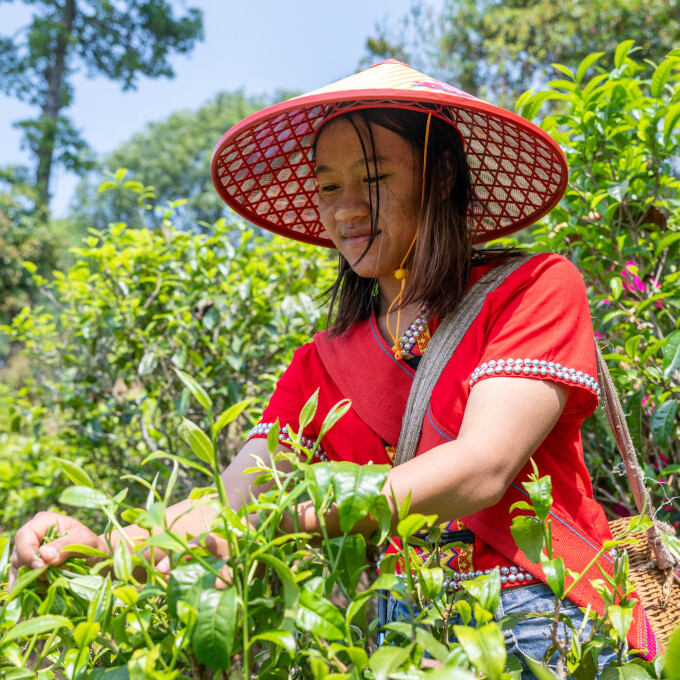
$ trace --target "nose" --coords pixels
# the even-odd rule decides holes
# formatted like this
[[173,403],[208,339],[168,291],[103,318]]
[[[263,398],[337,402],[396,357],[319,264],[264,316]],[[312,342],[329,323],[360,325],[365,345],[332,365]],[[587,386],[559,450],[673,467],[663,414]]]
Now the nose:
[[364,219],[370,215],[370,206],[368,192],[361,187],[346,187],[339,198],[335,206],[335,212],[334,217],[337,222],[354,222],[361,219]]

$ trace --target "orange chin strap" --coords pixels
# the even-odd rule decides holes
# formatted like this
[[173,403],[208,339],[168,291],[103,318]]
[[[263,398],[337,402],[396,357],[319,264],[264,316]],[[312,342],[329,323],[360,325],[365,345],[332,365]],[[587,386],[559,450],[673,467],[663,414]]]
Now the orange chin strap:
[[[393,342],[392,350],[394,354],[395,359],[400,360],[404,357],[401,350],[399,334],[401,318],[401,301],[405,290],[406,282],[409,272],[404,266],[413,248],[417,238],[420,224],[419,223],[410,244],[399,266],[394,272],[394,277],[401,282],[399,293],[391,303],[387,313],[386,322],[388,332]],[[426,124],[422,169],[420,211],[422,213],[424,203],[425,193],[426,162],[431,118],[431,114],[428,114]],[[393,308],[398,302],[396,332],[393,333],[390,326],[390,314]]]

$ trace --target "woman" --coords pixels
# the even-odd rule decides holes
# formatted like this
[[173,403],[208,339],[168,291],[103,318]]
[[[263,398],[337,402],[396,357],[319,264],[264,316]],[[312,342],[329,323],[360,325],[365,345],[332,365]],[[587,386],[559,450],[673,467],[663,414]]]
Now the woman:
[[[266,437],[274,420],[297,429],[297,414],[310,395],[320,387],[318,415],[304,433],[314,439],[324,414],[343,397],[353,400],[350,412],[325,436],[316,458],[381,463],[393,461],[408,395],[419,361],[438,325],[470,287],[509,255],[496,250],[473,252],[472,246],[529,225],[556,205],[566,185],[566,165],[559,146],[532,124],[391,60],[315,92],[263,110],[235,126],[223,137],[212,158],[213,181],[222,197],[245,218],[275,232],[339,250],[339,274],[329,296],[336,313],[332,327],[298,350],[248,441],[222,475],[230,498],[237,506],[252,488],[243,472],[257,455],[268,462]],[[578,427],[597,405],[595,349],[584,285],[577,271],[565,260],[549,253],[521,262],[487,297],[434,388],[413,459],[392,467],[384,492],[391,506],[411,493],[411,511],[438,515],[454,538],[466,542],[469,549],[447,548],[443,560],[453,580],[501,567],[503,611],[552,609],[552,600],[541,569],[518,551],[509,532],[511,504],[521,499],[531,455],[542,473],[552,476],[554,548],[570,568],[581,571],[610,536],[603,511],[594,500],[583,457]],[[71,542],[105,548],[103,541],[73,519],[42,512],[17,533],[12,565],[58,564],[68,556],[61,549]],[[513,651],[539,658],[548,646],[539,621],[521,623],[509,638]],[[632,647],[655,653],[653,637],[639,606],[629,637]],[[184,515],[175,527],[198,535],[211,518],[204,508]],[[586,578],[572,593],[574,605],[597,607],[600,600]],[[319,523],[310,504],[297,506],[301,531],[315,531]],[[54,524],[68,535],[41,547],[47,528]],[[171,519],[186,511],[188,500],[169,509]],[[370,533],[375,526],[369,517],[355,530]],[[218,538],[209,543],[217,555],[224,554]],[[390,616],[399,617],[399,602],[391,602]],[[326,524],[340,531],[332,510]],[[605,555],[600,564],[611,572],[611,559]],[[131,526],[128,537],[142,532]],[[280,445],[288,440],[284,426]],[[588,576],[600,577],[594,566]]]

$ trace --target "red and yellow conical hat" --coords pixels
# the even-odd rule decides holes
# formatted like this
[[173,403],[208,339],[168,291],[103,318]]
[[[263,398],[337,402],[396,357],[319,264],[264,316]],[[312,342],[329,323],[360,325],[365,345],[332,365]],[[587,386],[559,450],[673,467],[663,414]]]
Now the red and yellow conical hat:
[[333,247],[320,221],[316,205],[317,184],[313,170],[313,144],[316,131],[330,117],[346,111],[378,107],[401,108],[429,113],[452,124],[461,136],[470,170],[474,195],[468,221],[476,244],[516,231],[534,222],[551,210],[561,198],[567,182],[567,166],[563,152],[547,133],[518,115],[487,103],[448,84],[425,75],[398,61],[389,60],[312,92],[266,108],[248,117],[227,131],[214,150],[211,165],[213,183],[225,202],[246,219],[273,232],[318,245]]

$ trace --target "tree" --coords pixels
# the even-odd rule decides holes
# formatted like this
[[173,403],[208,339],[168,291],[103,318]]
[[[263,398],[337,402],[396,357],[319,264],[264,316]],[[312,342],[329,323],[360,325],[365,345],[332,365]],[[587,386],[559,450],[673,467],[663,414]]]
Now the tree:
[[[35,300],[37,290],[31,272],[47,276],[57,264],[55,236],[46,225],[45,215],[38,211],[34,211],[31,204],[35,199],[34,190],[21,168],[5,168],[0,170],[0,323],[9,322],[22,308]],[[0,361],[7,353],[9,348],[0,332]]]
[[376,35],[367,41],[368,61],[390,57],[409,61],[415,66],[456,84],[470,92],[509,107],[523,90],[540,86],[548,80],[551,63],[575,65],[591,52],[613,53],[622,36],[635,40],[638,47],[637,60],[648,58],[658,63],[680,38],[680,13],[666,0],[544,0],[448,0],[439,16],[415,1],[407,15],[396,24],[379,24]]
[[176,18],[168,0],[22,0],[35,8],[30,24],[15,37],[0,37],[0,88],[5,93],[40,109],[38,117],[16,123],[23,129],[25,142],[35,158],[36,205],[46,206],[49,201],[50,176],[56,163],[74,172],[82,172],[90,166],[87,144],[63,111],[71,104],[73,97],[72,77],[79,68],[84,68],[89,75],[103,75],[122,84],[124,90],[134,88],[139,74],[154,77],[174,75],[168,59],[173,52],[186,53],[203,34],[201,10],[190,8],[184,16]]
[[[273,101],[265,97],[247,97],[240,91],[232,93],[220,93],[195,111],[181,111],[173,114],[165,120],[151,123],[120,146],[98,164],[95,172],[91,172],[78,185],[72,207],[72,216],[79,231],[84,232],[90,227],[123,221],[132,226],[157,228],[162,220],[161,211],[140,208],[138,194],[125,190],[125,184],[131,180],[155,187],[152,195],[148,194],[144,202],[153,208],[161,208],[181,197],[187,200],[175,218],[175,224],[182,229],[197,229],[200,222],[213,223],[225,214],[225,207],[212,186],[209,170],[210,155],[213,147],[225,130],[249,114]],[[118,183],[114,190],[99,192],[100,184],[113,176],[119,168],[127,168],[126,182]]]

